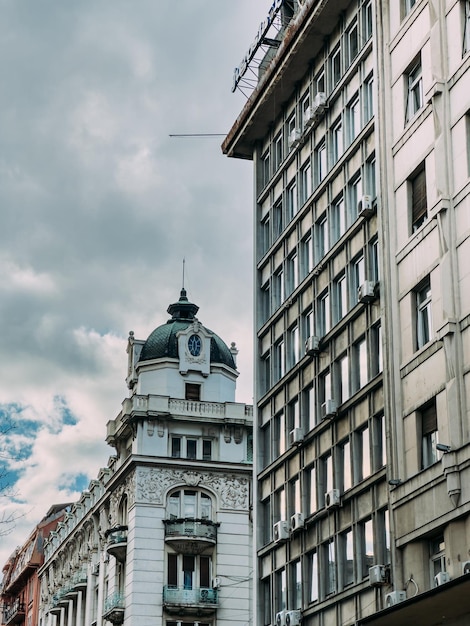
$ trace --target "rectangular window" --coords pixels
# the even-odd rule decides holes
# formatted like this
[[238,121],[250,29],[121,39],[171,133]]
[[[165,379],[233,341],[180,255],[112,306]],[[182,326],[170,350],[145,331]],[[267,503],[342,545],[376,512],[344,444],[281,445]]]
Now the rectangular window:
[[283,140],[282,133],[279,133],[276,137],[274,141],[274,166],[276,171],[278,170],[283,160]]
[[428,277],[418,288],[415,293],[416,303],[416,331],[417,349],[421,348],[431,340],[432,324],[432,305],[430,280]]
[[356,21],[351,27],[347,33],[347,61],[349,66],[357,56],[359,48],[359,42],[358,25]]
[[349,368],[349,360],[347,354],[339,360],[340,378],[340,393],[341,395],[340,402],[345,402],[350,396]]
[[332,539],[324,545],[325,563],[325,587],[326,595],[332,594],[337,591],[337,587],[336,580],[337,582],[336,561],[336,550],[335,543],[334,539]]
[[274,276],[274,297],[275,309],[276,311],[285,300],[284,283],[284,273],[281,267]]
[[348,187],[349,213],[351,223],[357,219],[358,213],[358,204],[361,199],[363,195],[362,184],[362,180],[360,175],[353,180],[349,183]]
[[329,293],[327,292],[320,296],[318,304],[317,320],[318,326],[318,330],[317,334],[321,337],[327,334],[331,328],[330,305]]
[[189,400],[200,401],[200,397],[201,385],[192,383],[186,383],[185,386],[185,399]]
[[186,444],[186,458],[190,459],[194,459],[193,460],[197,458],[197,440],[193,439],[187,439]]
[[374,113],[373,98],[373,77],[371,76],[364,82],[363,91],[363,99],[364,121],[364,125],[372,119]]
[[353,534],[351,529],[341,535],[341,549],[342,555],[341,562],[342,587],[346,586],[354,582],[354,555]]
[[301,203],[302,205],[307,201],[310,196],[312,192],[312,175],[310,161],[301,169]]
[[301,104],[302,122],[302,128],[304,129],[307,121],[310,119],[310,95],[311,94],[307,93],[302,100]]
[[289,516],[302,512],[300,484],[300,480],[297,476],[297,478],[289,482]]
[[345,274],[343,274],[335,280],[333,284],[334,294],[334,322],[337,323],[344,317],[347,312],[347,293],[346,278]]
[[351,442],[347,441],[342,444],[341,448],[342,466],[342,483],[343,491],[349,490],[352,486],[351,461],[351,454],[350,443]]
[[402,19],[409,13],[416,3],[417,0],[402,0],[401,10],[402,18]]
[[264,188],[270,180],[270,154],[269,149],[261,156],[261,173],[262,187]]
[[302,609],[302,576],[301,563],[300,559],[291,564],[291,585],[289,605],[294,609]]
[[275,362],[276,372],[275,381],[280,380],[285,374],[285,345],[283,340],[276,342],[275,349]]
[[373,28],[373,19],[372,4],[372,0],[368,1],[363,8],[363,40],[366,41],[372,36]]
[[318,185],[325,177],[327,173],[327,160],[326,143],[323,141],[317,148],[315,152],[316,160],[316,179]]
[[354,354],[355,390],[360,389],[366,385],[368,381],[368,371],[367,348],[366,340],[364,339],[354,344]]
[[371,473],[371,458],[370,435],[369,428],[365,426],[359,433],[359,445],[361,452],[361,477],[363,480],[368,477]]
[[296,326],[290,330],[290,336],[289,334],[290,341],[290,345],[289,364],[292,368],[300,359],[300,345],[299,330],[298,326]]
[[276,240],[281,234],[283,230],[283,211],[282,200],[280,197],[275,203],[273,207],[273,240]]
[[287,607],[287,597],[286,574],[285,569],[275,572],[275,608],[276,612],[284,611]]
[[287,260],[287,275],[286,296],[290,295],[297,287],[299,282],[298,254],[294,253],[289,256]]
[[308,509],[307,513],[310,515],[316,512],[317,508],[316,487],[316,471],[313,465],[308,471]]
[[321,260],[329,249],[329,241],[328,220],[325,214],[316,224],[315,232],[316,244],[316,255],[315,262],[317,263],[321,261]]
[[304,423],[308,425],[309,430],[313,429],[317,422],[316,398],[314,385],[312,385],[306,389],[304,398],[305,406],[305,412],[306,418]]
[[433,588],[435,584],[434,577],[438,574],[446,571],[446,565],[445,542],[443,535],[439,535],[430,540],[429,544],[431,579],[431,585]]
[[412,177],[409,181],[411,196],[411,218],[412,232],[414,232],[420,228],[427,219],[427,204],[426,181],[426,172],[424,166],[419,172]]
[[323,71],[317,75],[317,76],[315,80],[315,88],[316,86],[315,94],[321,93],[325,93],[326,92],[325,83],[325,75]]
[[335,241],[339,240],[346,230],[346,215],[344,199],[341,197],[334,202],[331,208],[332,228],[332,240]]
[[335,163],[339,160],[343,153],[343,129],[341,121],[332,128],[332,153],[333,163]]
[[462,4],[463,6],[463,47],[462,52],[463,56],[470,51],[470,0],[463,0]]
[[420,409],[418,416],[421,428],[421,468],[424,469],[437,462],[438,458],[436,446],[438,442],[438,435],[437,412],[435,398],[432,401]]
[[333,53],[331,57],[331,69],[332,89],[338,84],[341,78],[342,73],[341,62],[341,49],[337,48]]
[[171,442],[171,454],[172,458],[180,458],[181,456],[181,438],[179,437],[172,437]]
[[351,300],[354,304],[358,302],[358,291],[360,286],[364,283],[365,279],[365,263],[364,258],[365,257],[361,256],[354,261],[352,265],[351,280]]
[[260,240],[260,250],[259,259],[266,253],[269,248],[271,244],[270,231],[270,217],[268,213],[260,222],[260,231],[261,235]]
[[319,598],[319,582],[318,577],[319,573],[318,568],[318,563],[317,552],[311,552],[309,559],[309,603],[317,602]]
[[374,565],[374,541],[372,520],[367,520],[359,525],[359,529],[361,537],[362,577],[364,578],[369,575],[369,568]]
[[292,218],[296,215],[298,210],[297,197],[297,187],[294,181],[287,189],[287,205],[288,221],[292,220]]
[[302,265],[302,277],[307,276],[313,269],[313,240],[310,232],[302,241],[301,245]]
[[212,441],[210,440],[203,440],[203,460],[211,460],[212,458]]
[[406,123],[422,108],[424,103],[423,98],[422,71],[421,59],[420,57],[417,61],[415,61],[406,74],[407,95],[406,110]]
[[357,96],[348,106],[347,111],[348,133],[348,139],[350,145],[357,136],[361,130],[360,107],[359,99]]

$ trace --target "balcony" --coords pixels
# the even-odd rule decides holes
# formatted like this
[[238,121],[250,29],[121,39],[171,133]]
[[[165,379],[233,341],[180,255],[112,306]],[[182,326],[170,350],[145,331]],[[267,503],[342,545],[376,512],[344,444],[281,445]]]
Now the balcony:
[[209,615],[214,613],[218,606],[218,594],[216,589],[208,588],[204,588],[186,589],[182,587],[165,586],[163,592],[163,604],[167,613],[178,615],[189,615],[193,614],[202,615]]
[[185,519],[176,519],[164,520],[165,528],[165,541],[177,552],[187,554],[200,554],[209,548],[215,546],[217,539],[217,523],[205,519],[183,518]]
[[59,615],[62,608],[68,606],[69,600],[72,598],[69,595],[70,585],[67,586],[59,590],[52,596],[51,607],[49,610],[50,614]]
[[104,605],[103,618],[108,621],[115,625],[120,625],[123,623],[124,619],[125,604],[124,595],[118,592],[116,592],[106,598]]
[[16,624],[24,624],[26,615],[25,610],[25,604],[17,598],[13,603],[5,607],[4,612],[3,621],[5,625]]
[[126,560],[127,548],[127,532],[128,526],[120,525],[107,530],[105,534],[107,538],[107,545],[106,547],[107,553],[115,557],[118,561],[123,562]]
[[86,589],[88,582],[88,578],[86,569],[78,571],[73,577],[72,582],[73,589],[78,592],[78,591],[82,591]]

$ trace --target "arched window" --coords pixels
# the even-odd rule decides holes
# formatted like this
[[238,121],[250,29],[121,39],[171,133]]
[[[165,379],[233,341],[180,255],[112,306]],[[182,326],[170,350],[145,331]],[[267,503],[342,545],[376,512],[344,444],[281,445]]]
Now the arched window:
[[128,521],[128,504],[127,495],[123,495],[119,504],[118,513],[118,524],[121,525],[127,525]]
[[173,492],[168,496],[167,503],[167,519],[185,519],[183,518],[197,519],[212,520],[212,499],[206,494],[196,490],[185,489]]

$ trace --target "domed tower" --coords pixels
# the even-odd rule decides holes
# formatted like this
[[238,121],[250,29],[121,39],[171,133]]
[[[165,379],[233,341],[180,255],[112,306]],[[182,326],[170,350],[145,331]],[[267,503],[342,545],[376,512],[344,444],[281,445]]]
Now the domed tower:
[[141,395],[153,394],[168,395],[174,398],[189,399],[200,401],[225,402],[235,400],[236,379],[238,375],[235,359],[238,351],[233,343],[229,349],[220,337],[200,323],[196,316],[199,307],[188,300],[185,289],[182,289],[179,300],[168,307],[167,312],[172,316],[166,323],[157,327],[145,341],[136,340],[131,331],[128,344],[129,366],[127,382],[131,392]]

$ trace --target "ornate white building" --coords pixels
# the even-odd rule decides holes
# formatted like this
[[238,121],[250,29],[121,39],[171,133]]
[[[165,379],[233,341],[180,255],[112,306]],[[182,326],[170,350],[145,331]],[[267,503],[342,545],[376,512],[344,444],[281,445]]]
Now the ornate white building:
[[246,624],[251,614],[252,525],[251,520],[252,407],[235,402],[237,349],[233,343],[230,349],[217,335],[206,328],[195,317],[199,307],[189,302],[183,288],[179,301],[168,308],[171,319],[154,330],[146,341],[135,339],[131,331],[128,342],[128,386],[130,391],[117,418],[107,424],[107,441],[117,452],[50,537],[45,547],[45,562],[39,573],[41,581],[39,623],[43,626],[100,626],[107,623],[144,626],[205,626]]

